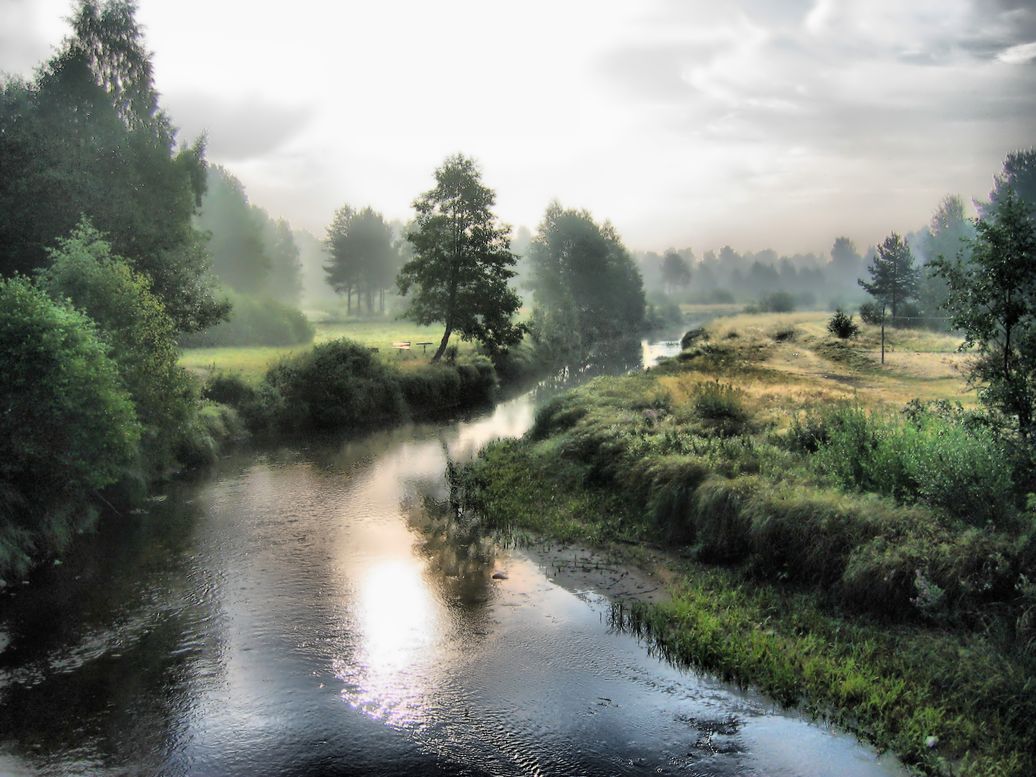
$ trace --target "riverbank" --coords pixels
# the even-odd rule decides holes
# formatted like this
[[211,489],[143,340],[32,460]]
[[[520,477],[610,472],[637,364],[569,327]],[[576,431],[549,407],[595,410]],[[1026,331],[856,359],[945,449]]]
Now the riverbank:
[[720,320],[689,342],[682,355],[645,374],[598,380],[549,402],[523,440],[495,442],[454,478],[458,501],[494,525],[517,527],[564,540],[658,544],[669,549],[670,600],[622,608],[624,626],[645,632],[671,657],[830,718],[927,774],[1032,774],[1036,749],[1031,585],[1034,545],[1031,515],[1009,469],[1011,443],[979,424],[968,409],[930,402],[966,396],[952,337],[893,331],[885,367],[878,363],[874,330],[849,343],[826,336],[822,313],[742,317]]

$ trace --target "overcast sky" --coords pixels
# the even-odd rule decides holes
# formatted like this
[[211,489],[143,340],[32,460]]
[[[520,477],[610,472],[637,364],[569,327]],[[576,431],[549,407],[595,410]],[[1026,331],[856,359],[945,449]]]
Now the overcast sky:
[[[1036,144],[1036,0],[746,0],[735,2],[672,0],[377,1],[139,0],[138,19],[144,24],[163,104],[186,140],[207,132],[209,160],[223,164],[243,181],[253,202],[320,236],[338,205],[372,205],[391,218],[408,218],[413,197],[430,186],[432,172],[446,155],[458,151],[478,158],[504,221],[535,227],[551,198],[611,220],[632,249],[692,246],[697,253],[728,243],[738,249],[827,252],[835,235],[849,234],[861,247],[923,225],[945,193],[984,198],[1008,151]],[[70,0],[0,0],[0,71],[26,75],[66,35]]]

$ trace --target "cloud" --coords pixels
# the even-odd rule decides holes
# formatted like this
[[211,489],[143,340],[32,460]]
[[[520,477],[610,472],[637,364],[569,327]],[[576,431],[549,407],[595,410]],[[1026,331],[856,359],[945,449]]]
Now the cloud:
[[1036,42],[1015,45],[1003,50],[997,55],[997,59],[1002,62],[1009,64],[1025,64],[1036,60]]
[[196,92],[181,92],[162,95],[162,104],[180,130],[180,138],[187,139],[207,134],[207,155],[216,160],[229,162],[242,161],[270,154],[281,148],[305,129],[313,115],[314,109],[275,104],[258,97],[228,98]]

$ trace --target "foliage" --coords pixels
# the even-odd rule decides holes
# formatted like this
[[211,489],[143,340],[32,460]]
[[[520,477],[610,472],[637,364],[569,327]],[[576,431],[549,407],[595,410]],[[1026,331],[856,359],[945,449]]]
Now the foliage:
[[823,442],[818,447],[814,462],[823,471],[831,473],[843,486],[887,495],[903,502],[920,502],[942,509],[968,523],[979,526],[994,524],[1005,529],[1011,525],[1015,500],[1009,467],[1005,467],[1006,450],[989,429],[969,424],[967,416],[947,410],[941,413],[915,407],[908,422],[878,414],[869,414],[856,405],[830,410],[823,420]]
[[29,83],[6,81],[0,89],[0,167],[5,171],[0,189],[0,273],[27,272],[47,265],[46,247],[59,236],[69,233],[84,214],[110,237],[114,253],[126,257],[134,268],[149,278],[153,293],[162,301],[180,331],[195,331],[216,322],[227,310],[217,297],[200,235],[191,226],[191,216],[205,187],[203,142],[176,150],[176,130],[160,108],[153,84],[151,58],[143,45],[141,28],[134,18],[135,4],[126,0],[81,0],[70,19],[73,33]]
[[663,258],[661,270],[662,277],[667,293],[672,294],[681,289],[685,289],[691,282],[691,267],[685,258],[675,251],[667,251]]
[[1030,148],[1009,153],[1004,162],[1002,172],[995,177],[994,188],[990,195],[990,202],[979,205],[982,218],[988,218],[1008,191],[1012,191],[1029,209],[1030,216],[1036,211],[1036,148]]
[[918,294],[918,300],[925,325],[935,329],[948,330],[948,322],[943,318],[949,295],[949,287],[945,277],[937,271],[937,262],[959,260],[966,264],[970,257],[970,246],[975,234],[974,225],[965,217],[964,204],[959,196],[948,196],[943,199],[930,222],[923,243],[923,250],[927,258],[927,263],[921,276]]
[[873,301],[869,301],[860,305],[859,310],[861,319],[864,323],[872,325],[879,325],[884,319],[884,310],[881,304]]
[[392,371],[372,355],[369,349],[348,340],[342,339],[319,344],[309,351],[280,361],[268,371],[259,389],[268,423],[275,427],[290,430],[313,429],[333,430],[366,428],[396,420],[404,414],[405,408],[399,383]]
[[460,154],[449,157],[435,172],[436,186],[415,199],[416,219],[407,236],[415,255],[401,269],[397,279],[400,292],[409,297],[405,316],[422,325],[438,321],[445,324],[445,333],[431,361],[436,362],[442,357],[453,331],[461,332],[463,339],[476,339],[492,354],[517,344],[525,331],[524,325],[512,323],[512,318],[520,306],[520,299],[508,283],[514,275],[515,256],[510,252],[510,228],[499,224],[492,210],[495,200],[495,193],[483,184],[475,161]]
[[381,214],[368,207],[358,212],[346,205],[337,210],[328,229],[325,244],[330,259],[324,267],[328,284],[339,294],[346,294],[348,310],[352,311],[352,293],[356,291],[358,303],[365,298],[368,315],[374,311],[374,294],[380,294],[380,310],[384,313],[384,290],[391,287],[402,260],[399,248],[393,241],[392,229],[384,220]]
[[230,346],[269,345],[274,346],[308,343],[313,340],[315,328],[301,311],[289,305],[269,299],[256,298],[230,293],[226,295],[233,305],[228,319],[204,331],[184,336],[179,340],[183,346],[189,348],[200,348]]
[[919,270],[915,267],[913,256],[908,245],[897,233],[893,232],[880,244],[867,269],[871,279],[869,282],[860,279],[859,284],[884,307],[890,307],[892,319],[896,319],[901,303],[917,296],[919,281]]
[[175,326],[159,299],[152,292],[148,279],[132,269],[123,258],[113,254],[104,236],[83,219],[68,237],[58,239],[56,248],[49,250],[50,266],[39,273],[39,283],[55,301],[68,301],[96,322],[99,335],[111,346],[111,356],[132,399],[143,430],[141,444],[145,471],[149,476],[159,475],[174,465],[177,436],[192,411],[194,396],[186,374],[177,364],[178,354],[175,338]]
[[768,313],[785,313],[794,311],[796,307],[795,297],[787,291],[776,291],[763,296],[753,308],[753,312]]
[[837,309],[828,322],[827,329],[830,333],[841,339],[849,339],[859,334],[859,328],[853,321],[852,314],[847,314],[840,309]]
[[982,385],[981,396],[985,404],[1014,419],[1022,435],[1031,440],[1036,432],[1036,278],[1036,224],[1031,208],[1007,187],[982,218],[975,223],[977,235],[969,263],[942,261],[937,263],[938,271],[947,280],[949,291],[946,307],[952,316],[953,325],[964,333],[965,340],[962,348],[975,348],[979,354],[971,373],[973,380]]
[[546,357],[562,362],[576,358],[588,352],[598,343],[626,338],[638,333],[644,324],[645,302],[641,276],[612,224],[597,225],[588,211],[565,210],[556,202],[550,205],[531,245],[529,257],[533,273],[532,283],[536,305],[532,330],[537,343],[542,345]]
[[83,314],[53,300],[23,278],[0,279],[0,368],[4,376],[0,389],[0,527],[0,565],[22,575],[37,555],[60,551],[73,532],[88,525],[93,514],[90,504],[95,493],[116,481],[137,456],[140,431],[133,404],[121,380],[118,366],[113,362],[93,323]]

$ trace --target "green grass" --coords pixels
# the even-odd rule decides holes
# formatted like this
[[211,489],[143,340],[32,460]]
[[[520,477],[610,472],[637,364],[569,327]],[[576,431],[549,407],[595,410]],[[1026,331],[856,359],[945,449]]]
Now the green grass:
[[[428,361],[444,333],[441,326],[420,326],[404,321],[352,321],[318,323],[313,343],[281,347],[267,346],[202,348],[184,349],[179,364],[202,377],[218,372],[237,373],[250,382],[257,383],[271,364],[285,357],[309,351],[314,344],[345,337],[378,350],[378,355],[383,361],[409,368]],[[394,342],[407,340],[413,342],[431,342],[425,353],[416,344],[410,352],[401,352],[391,346]],[[474,352],[474,343],[463,341],[455,334],[451,341],[462,354]]]
[[[1036,535],[1027,527],[1034,517],[1004,471],[1007,453],[980,427],[968,427],[968,413],[916,406],[910,421],[899,410],[907,397],[944,398],[954,388],[943,360],[952,337],[897,331],[896,347],[919,349],[883,368],[874,361],[868,335],[845,343],[827,335],[823,313],[727,317],[710,327],[710,339],[646,374],[594,380],[545,404],[526,439],[492,443],[476,461],[451,475],[458,501],[494,526],[587,542],[657,544],[681,549],[666,562],[674,587],[673,602],[622,613],[628,628],[647,629],[669,655],[833,719],[929,774],[1030,775],[1036,768],[1036,628],[1036,595],[1023,584],[1035,577]],[[855,463],[880,475],[880,487],[831,466]],[[852,421],[873,444],[851,440]]]

